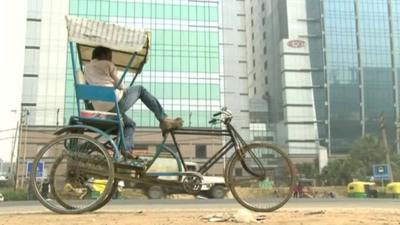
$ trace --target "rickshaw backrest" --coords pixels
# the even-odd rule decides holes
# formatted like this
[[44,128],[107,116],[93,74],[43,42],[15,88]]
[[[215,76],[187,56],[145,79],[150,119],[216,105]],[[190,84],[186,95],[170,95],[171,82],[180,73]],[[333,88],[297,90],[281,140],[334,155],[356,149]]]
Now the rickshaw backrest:
[[108,87],[95,85],[91,85],[87,84],[83,74],[80,70],[75,75],[75,88],[77,100],[85,102],[85,109],[81,109],[78,102],[78,116],[69,122],[71,125],[81,123],[88,125],[93,126],[102,130],[106,130],[112,128],[116,125],[118,125],[117,129],[112,131],[117,131],[123,128],[119,126],[123,125],[122,124],[118,116],[119,110],[117,113],[98,111],[94,110],[90,102],[93,101],[100,101],[117,103],[117,99],[114,87]]
[[102,101],[111,102],[115,102],[116,100],[115,89],[112,87],[108,87],[91,85],[87,85],[77,84],[76,87],[76,94],[78,99],[87,100]]
[[95,100],[100,101],[115,102],[116,98],[115,93],[115,89],[112,87],[108,87],[92,85],[88,85],[84,76],[83,71],[79,70],[75,73],[76,79],[75,78],[76,84],[75,83],[76,90],[76,94],[78,99],[85,100]]

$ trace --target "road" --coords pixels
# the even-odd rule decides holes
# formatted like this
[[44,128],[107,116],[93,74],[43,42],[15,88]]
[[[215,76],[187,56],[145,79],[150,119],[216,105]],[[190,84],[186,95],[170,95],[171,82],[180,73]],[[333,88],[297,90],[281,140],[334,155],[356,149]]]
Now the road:
[[[189,224],[204,225],[211,225],[215,220],[222,220],[219,225],[226,225],[249,224],[257,224],[261,223],[271,225],[358,225],[362,224],[385,225],[400,225],[400,199],[358,199],[338,198],[336,199],[292,199],[283,207],[272,213],[255,213],[247,211],[232,199],[216,200],[199,199],[163,200],[115,200],[96,212],[77,215],[62,215],[50,212],[36,201],[6,202],[0,203],[0,225],[23,225],[27,224],[56,225],[169,225],[185,225]],[[257,223],[256,218],[262,218]]]
[[[174,200],[148,200],[138,199],[136,200],[114,200],[98,211],[101,212],[131,212],[129,211],[135,212],[143,210],[148,211],[182,211],[186,210],[191,211],[195,209],[208,211],[225,209],[223,210],[233,211],[242,208],[235,200],[231,199],[218,200],[208,199],[196,199]],[[335,209],[384,209],[400,209],[400,199],[362,199],[339,198],[335,199],[292,199],[283,207],[279,210],[289,210],[304,209],[312,210]],[[0,214],[25,213],[32,213],[49,212],[37,201],[16,201],[12,202],[4,202],[0,203]]]

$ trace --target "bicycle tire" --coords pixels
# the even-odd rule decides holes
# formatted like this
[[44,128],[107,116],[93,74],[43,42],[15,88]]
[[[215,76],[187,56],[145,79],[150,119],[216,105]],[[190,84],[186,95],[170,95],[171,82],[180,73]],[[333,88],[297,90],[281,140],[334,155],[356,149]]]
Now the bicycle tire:
[[[32,168],[31,179],[34,194],[41,204],[50,210],[57,213],[64,214],[78,214],[95,210],[104,205],[113,188],[114,178],[114,167],[112,159],[107,152],[102,144],[92,137],[82,134],[68,134],[57,137],[52,140],[40,150],[34,160]],[[45,163],[47,168],[51,168],[49,179],[51,193],[51,197],[42,196],[40,189],[40,184],[37,178],[40,177],[37,169],[40,161]],[[95,200],[80,198],[85,194],[84,187],[88,180],[100,180],[96,183],[105,189],[96,196],[92,197]],[[88,145],[97,149],[97,156],[89,155],[86,148]],[[75,184],[81,185],[76,188]],[[57,160],[53,161],[54,157]],[[86,181],[81,179],[87,179]]]
[[[117,190],[118,186],[118,181],[119,180],[115,179],[113,185],[112,183],[112,188],[110,192],[105,199],[94,208],[90,211],[94,211],[97,210],[101,208],[109,202],[114,195]],[[69,210],[75,209],[77,208],[63,201],[57,194],[53,195],[53,196],[60,205]],[[55,185],[52,183],[50,183],[50,187],[51,193],[57,193],[55,189],[54,190]],[[55,162],[54,164],[56,165],[60,164],[58,163],[63,159],[60,157],[58,157]],[[49,179],[52,181],[55,179]],[[52,174],[52,172],[49,173]]]
[[228,162],[225,172],[225,178],[226,184],[229,188],[234,198],[244,207],[253,211],[260,212],[271,212],[280,208],[291,198],[295,180],[292,163],[285,153],[281,149],[275,145],[267,143],[254,143],[246,146],[235,153]]

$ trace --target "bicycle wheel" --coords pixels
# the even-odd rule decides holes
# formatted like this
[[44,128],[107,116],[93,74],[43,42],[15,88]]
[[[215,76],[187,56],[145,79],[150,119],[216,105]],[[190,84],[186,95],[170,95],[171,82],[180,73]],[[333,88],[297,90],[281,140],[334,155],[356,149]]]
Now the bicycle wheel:
[[[115,179],[112,185],[112,187],[110,192],[104,200],[98,204],[95,208],[91,209],[91,211],[95,211],[95,210],[99,209],[109,202],[114,195],[117,190],[118,186],[118,181],[119,180]],[[75,205],[71,205],[67,202],[66,202],[61,198],[60,198],[58,194],[54,194],[53,196],[56,201],[62,206],[67,209],[71,210],[72,209],[76,209]],[[57,169],[58,166],[63,164],[60,163],[63,161],[64,155],[60,155],[55,161],[53,166],[52,166],[50,174],[54,174]],[[54,183],[50,183],[50,192],[53,193],[57,193]],[[90,193],[92,191],[89,189],[86,190]],[[54,178],[49,180],[54,181]],[[91,154],[92,152],[88,153]],[[54,175],[51,176],[54,177]]]
[[[105,201],[111,193],[114,181],[114,166],[111,158],[102,145],[94,139],[84,134],[67,134],[54,139],[39,151],[33,163],[31,178],[32,186],[37,199],[47,208],[55,212],[65,214],[76,214],[95,210],[102,206]],[[44,193],[41,189],[42,183],[48,179],[50,193]],[[43,174],[39,174],[37,169],[40,162],[44,165],[44,169]],[[43,177],[47,175],[45,179],[36,179],[39,177]]]
[[244,207],[257,212],[271,212],[281,207],[289,200],[292,195],[294,183],[294,178],[292,164],[290,160],[280,148],[274,145],[266,143],[260,144],[250,144],[234,154],[228,163],[225,175],[226,184],[229,187],[234,198]]

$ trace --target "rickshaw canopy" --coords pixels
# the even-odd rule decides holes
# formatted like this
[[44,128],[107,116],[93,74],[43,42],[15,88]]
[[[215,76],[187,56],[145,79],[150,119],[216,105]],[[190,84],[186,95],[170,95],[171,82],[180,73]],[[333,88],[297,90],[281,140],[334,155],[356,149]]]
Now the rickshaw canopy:
[[[143,66],[146,62],[148,53],[149,53],[151,33],[148,31],[140,29],[135,29],[101,21],[92,20],[84,18],[71,16],[66,16],[66,21],[68,33],[68,40],[77,44],[78,55],[81,65],[90,62],[92,56],[92,52],[95,47],[100,46],[106,47],[112,49],[112,60],[119,70],[125,70],[127,65],[130,67],[126,68],[131,72],[136,73],[141,72]],[[136,54],[133,61],[130,65],[129,62],[133,54]]]

